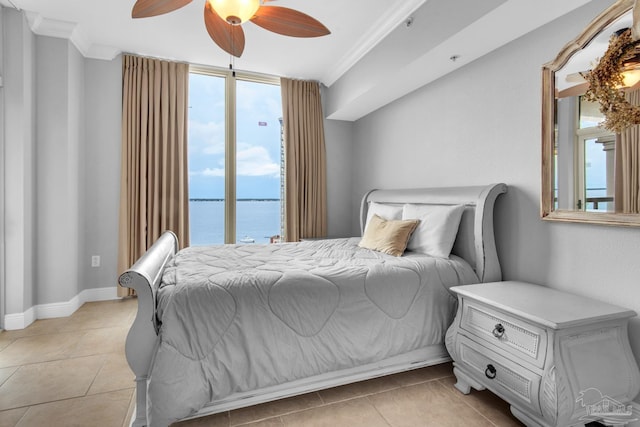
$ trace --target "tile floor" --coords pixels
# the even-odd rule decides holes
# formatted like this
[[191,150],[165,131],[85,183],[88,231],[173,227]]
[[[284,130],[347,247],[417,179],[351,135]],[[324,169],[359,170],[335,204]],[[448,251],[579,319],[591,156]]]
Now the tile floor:
[[[37,321],[24,330],[0,332],[0,427],[73,426],[119,427],[127,425],[133,402],[133,376],[126,363],[124,352],[125,338],[136,311],[136,300],[86,303],[70,317]],[[306,426],[354,427],[449,426],[522,426],[511,415],[507,405],[488,391],[463,395],[454,388],[451,364],[443,364],[326,390],[199,419],[176,423],[173,427],[220,426]]]

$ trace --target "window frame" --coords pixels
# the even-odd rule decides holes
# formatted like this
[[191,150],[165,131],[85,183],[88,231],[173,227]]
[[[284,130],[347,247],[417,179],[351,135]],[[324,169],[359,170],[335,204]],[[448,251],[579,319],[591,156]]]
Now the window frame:
[[[189,73],[201,74],[225,79],[225,184],[224,217],[224,244],[231,244],[236,243],[236,207],[237,201],[236,170],[237,160],[236,155],[237,151],[236,126],[237,87],[236,82],[239,80],[257,83],[268,84],[280,86],[281,82],[280,77],[272,75],[207,66],[190,64]],[[282,199],[279,203],[285,203]]]

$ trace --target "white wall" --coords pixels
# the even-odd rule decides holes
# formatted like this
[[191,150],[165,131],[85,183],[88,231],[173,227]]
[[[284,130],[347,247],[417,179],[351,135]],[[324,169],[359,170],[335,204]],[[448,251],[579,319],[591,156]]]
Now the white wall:
[[[541,65],[553,59],[566,42],[574,38],[606,6],[605,2],[594,2],[555,21],[357,121],[354,130],[352,216],[352,232],[358,231],[357,214],[359,198],[370,188],[469,185],[502,182],[509,184],[509,192],[497,201],[495,222],[498,249],[505,279],[524,280],[592,297],[640,311],[640,263],[638,259],[640,244],[640,229],[544,222],[539,219],[541,131]],[[640,358],[640,319],[631,322],[630,336],[636,359]]]

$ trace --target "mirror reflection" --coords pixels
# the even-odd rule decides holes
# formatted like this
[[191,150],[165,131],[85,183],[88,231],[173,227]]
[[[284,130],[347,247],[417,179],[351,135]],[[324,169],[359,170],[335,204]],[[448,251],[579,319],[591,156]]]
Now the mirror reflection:
[[[633,26],[632,1],[620,0],[592,22],[578,38],[567,45],[554,61],[543,67],[543,184],[541,214],[546,219],[640,226],[640,134],[640,126],[635,125],[617,133],[601,126],[605,118],[598,101],[589,101],[585,94],[589,88],[586,76],[598,63],[608,48],[611,36]],[[624,89],[626,99],[634,105],[640,105],[640,48],[624,64]]]
[[598,126],[604,118],[599,109],[599,104],[585,100],[583,95],[558,98],[556,108],[557,121],[556,125],[555,172],[555,209],[571,209],[595,212],[615,212],[615,158],[616,136],[613,132]]

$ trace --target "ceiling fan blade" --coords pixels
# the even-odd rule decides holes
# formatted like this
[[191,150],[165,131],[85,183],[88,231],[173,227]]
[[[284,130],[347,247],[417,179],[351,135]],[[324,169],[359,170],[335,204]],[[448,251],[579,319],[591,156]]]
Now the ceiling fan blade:
[[321,23],[310,16],[298,11],[284,7],[274,6],[260,6],[257,12],[250,20],[257,25],[275,33],[295,37],[318,37],[330,34],[330,31]]
[[141,18],[155,16],[167,13],[178,9],[190,3],[193,0],[137,0],[132,10],[132,18]]
[[240,25],[231,25],[220,17],[212,8],[209,2],[205,2],[204,18],[207,31],[214,42],[225,51],[234,56],[239,57],[242,55],[245,44],[245,38],[243,30]]
[[560,99],[561,98],[583,95],[589,87],[589,82],[585,82],[567,88],[563,90],[557,92],[556,97]]
[[584,83],[586,80],[584,76],[590,71],[582,71],[580,72],[572,73],[568,74],[565,78],[566,82],[575,83]]

